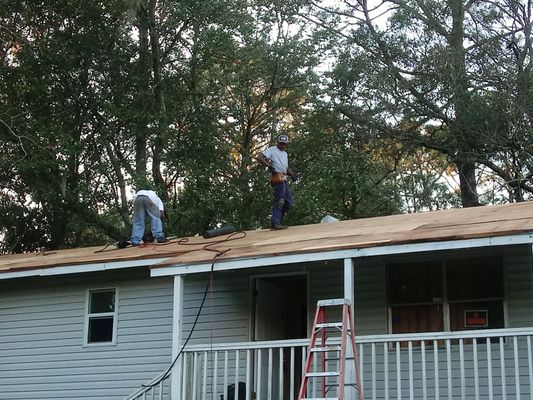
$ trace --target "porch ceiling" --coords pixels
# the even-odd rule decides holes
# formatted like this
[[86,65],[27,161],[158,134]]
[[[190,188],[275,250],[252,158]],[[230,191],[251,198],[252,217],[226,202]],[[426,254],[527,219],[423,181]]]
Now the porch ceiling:
[[[215,254],[213,250],[228,251],[217,260],[237,260],[284,255],[290,255],[418,243],[436,242],[515,235],[533,232],[533,202],[521,203],[388,216],[310,225],[294,226],[282,231],[258,230],[234,235],[230,241],[223,242],[224,236],[206,240],[199,236],[173,241],[164,244],[122,249],[95,247],[37,253],[0,256],[0,280],[3,273],[60,267],[69,269],[62,273],[75,273],[91,270],[83,267],[93,266],[97,269],[122,268],[141,265],[162,268],[171,265],[186,265],[203,264],[211,262]],[[209,244],[209,249],[204,248]]]

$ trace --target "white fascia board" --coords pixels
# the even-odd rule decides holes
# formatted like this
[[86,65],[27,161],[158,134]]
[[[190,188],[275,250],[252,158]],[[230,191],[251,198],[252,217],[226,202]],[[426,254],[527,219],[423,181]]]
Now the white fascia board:
[[0,273],[0,280],[9,279],[28,277],[46,276],[50,276],[82,273],[103,271],[143,266],[149,266],[168,260],[168,256],[167,258],[147,259],[123,261],[100,263],[87,264],[69,265],[47,268],[42,268]]
[[[457,240],[393,245],[344,250],[295,254],[265,257],[261,257],[232,260],[217,260],[214,267],[214,271],[221,271],[277,265],[318,261],[391,255],[425,252],[499,246],[505,246],[523,244],[533,244],[533,233],[515,235]],[[151,276],[153,277],[202,273],[210,271],[212,263],[204,263],[200,264],[187,264],[165,267],[151,268]]]

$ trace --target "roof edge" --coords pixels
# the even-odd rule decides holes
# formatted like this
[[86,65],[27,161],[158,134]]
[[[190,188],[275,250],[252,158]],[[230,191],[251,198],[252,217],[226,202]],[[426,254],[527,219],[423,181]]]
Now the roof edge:
[[[363,248],[336,250],[322,252],[287,254],[265,257],[258,257],[238,259],[217,260],[213,268],[216,271],[221,271],[277,265],[350,258],[359,258],[377,256],[426,252],[431,251],[456,250],[462,249],[525,244],[533,244],[533,233],[454,240],[410,243]],[[150,273],[152,277],[194,274],[209,272],[212,266],[212,262],[159,267],[152,263]]]
[[164,258],[129,260],[125,261],[83,264],[64,265],[55,267],[39,268],[27,269],[10,272],[5,272],[0,274],[0,280],[14,279],[17,278],[46,276],[65,275],[81,273],[95,272],[145,266],[149,267],[158,263],[166,261],[169,257]]

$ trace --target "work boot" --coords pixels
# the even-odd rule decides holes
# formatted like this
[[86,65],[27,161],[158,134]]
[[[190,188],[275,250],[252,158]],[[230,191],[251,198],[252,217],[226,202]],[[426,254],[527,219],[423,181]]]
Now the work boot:
[[271,226],[271,230],[280,230],[287,229],[288,227],[284,225],[278,224],[272,224]]
[[142,241],[145,243],[153,243],[154,241],[154,237],[151,232],[149,232],[143,236]]
[[169,239],[162,237],[164,238],[159,238],[157,239],[157,243],[166,243],[170,241]]

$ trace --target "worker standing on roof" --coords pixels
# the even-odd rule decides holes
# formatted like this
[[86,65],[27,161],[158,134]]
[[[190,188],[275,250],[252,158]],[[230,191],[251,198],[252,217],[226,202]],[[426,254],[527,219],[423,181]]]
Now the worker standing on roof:
[[170,240],[165,238],[161,217],[162,218],[164,214],[164,209],[163,202],[155,192],[151,190],[139,190],[134,197],[134,205],[133,222],[131,238],[131,242],[132,246],[139,246],[145,230],[145,219],[148,214],[151,220],[151,231],[153,236],[157,241],[159,243],[164,243]]
[[287,226],[282,225],[282,220],[288,210],[292,207],[293,201],[292,195],[287,181],[287,177],[291,177],[292,181],[296,181],[297,177],[289,168],[288,157],[286,150],[289,139],[287,135],[282,134],[277,136],[277,142],[276,146],[269,147],[268,149],[258,155],[257,160],[260,164],[268,168],[272,175],[270,181],[274,191],[274,198],[272,210],[271,225],[272,230],[286,229]]

